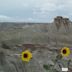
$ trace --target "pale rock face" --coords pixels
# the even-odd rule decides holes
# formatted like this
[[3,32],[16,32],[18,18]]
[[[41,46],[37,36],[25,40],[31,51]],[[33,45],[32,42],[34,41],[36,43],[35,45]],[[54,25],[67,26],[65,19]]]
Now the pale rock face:
[[55,24],[58,31],[61,27],[62,26],[64,26],[66,31],[69,30],[70,22],[69,18],[64,18],[60,16],[57,16],[54,20],[54,24]]

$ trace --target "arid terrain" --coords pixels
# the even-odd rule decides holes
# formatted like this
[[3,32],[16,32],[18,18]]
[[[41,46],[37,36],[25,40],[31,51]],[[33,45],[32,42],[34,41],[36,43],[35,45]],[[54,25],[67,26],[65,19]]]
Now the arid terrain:
[[[57,16],[52,23],[18,23],[8,22],[4,22],[0,23],[0,72],[62,72],[61,68],[64,67],[68,67],[69,69],[69,71],[67,72],[72,72],[72,50],[70,56],[66,58],[58,58],[59,52],[60,54],[60,49],[64,47],[69,47],[71,50],[72,46],[72,23],[68,18],[64,18],[60,16]],[[22,61],[20,56],[14,55],[15,54],[21,54],[21,52],[25,50],[28,49],[32,52],[33,56],[32,60],[28,63],[26,63]],[[44,69],[43,65],[52,65],[52,67],[48,69],[49,70]]]

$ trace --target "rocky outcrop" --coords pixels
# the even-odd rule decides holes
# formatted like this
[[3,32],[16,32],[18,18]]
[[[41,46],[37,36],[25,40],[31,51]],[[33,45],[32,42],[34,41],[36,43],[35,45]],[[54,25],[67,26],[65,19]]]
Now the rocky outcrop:
[[61,16],[56,16],[58,17],[54,18],[54,23],[56,26],[57,30],[59,30],[62,25],[65,27],[66,31],[69,30],[70,21],[69,18],[64,18]]
[[66,30],[68,29],[69,31],[69,26],[70,22],[69,18],[63,18],[63,24]]
[[63,22],[63,17],[59,16],[58,15],[55,19],[54,17],[54,24],[56,25],[57,29],[58,30],[59,30]]

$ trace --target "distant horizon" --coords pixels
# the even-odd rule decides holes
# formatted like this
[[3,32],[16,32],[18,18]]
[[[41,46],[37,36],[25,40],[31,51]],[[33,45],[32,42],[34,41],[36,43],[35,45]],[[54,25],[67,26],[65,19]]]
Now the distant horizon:
[[[55,20],[53,19],[59,16],[57,16],[53,18],[52,21],[48,22],[40,22],[28,21],[0,21],[0,23],[51,23]],[[60,16],[60,17],[67,18],[71,21],[70,18],[64,16]]]

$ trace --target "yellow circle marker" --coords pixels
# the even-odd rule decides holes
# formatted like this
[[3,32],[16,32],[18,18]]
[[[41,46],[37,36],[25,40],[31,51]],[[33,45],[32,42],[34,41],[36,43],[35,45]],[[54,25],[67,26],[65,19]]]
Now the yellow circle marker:
[[30,61],[32,57],[32,53],[28,50],[27,50],[23,52],[22,51],[22,56],[21,57],[22,61],[29,62]]
[[64,57],[66,57],[70,55],[70,49],[67,47],[65,47],[61,49],[61,55]]

